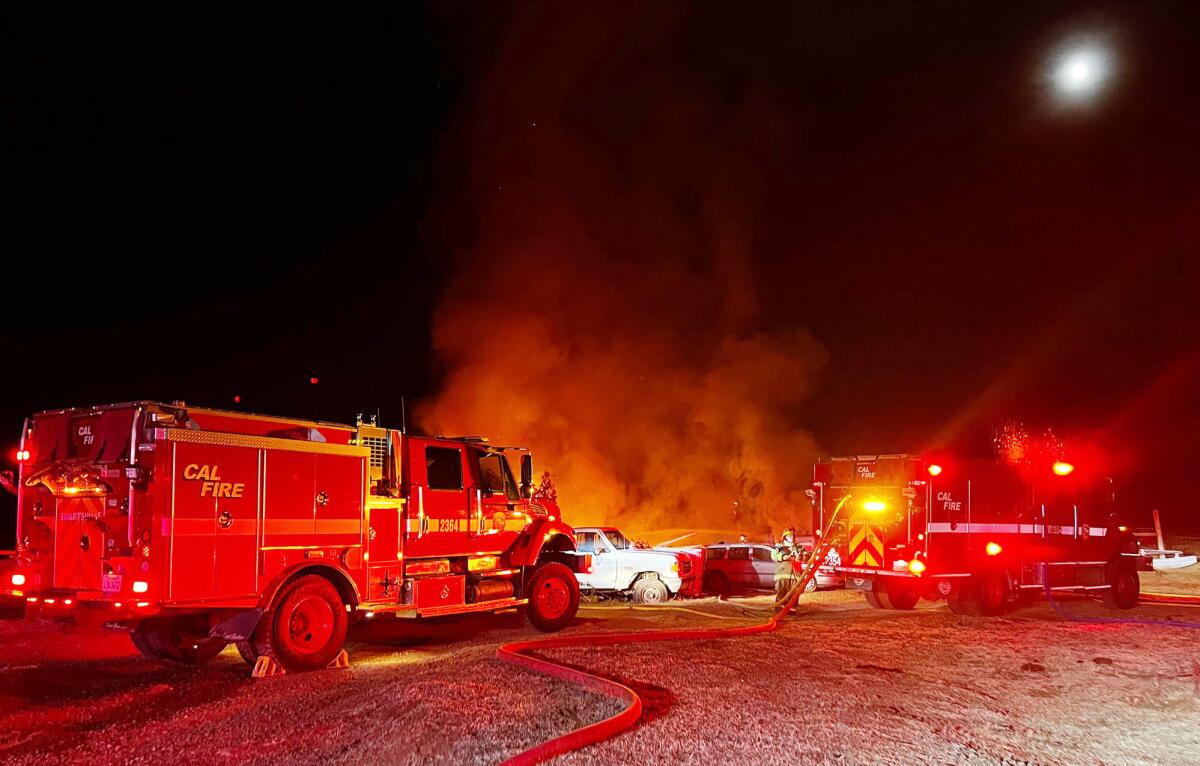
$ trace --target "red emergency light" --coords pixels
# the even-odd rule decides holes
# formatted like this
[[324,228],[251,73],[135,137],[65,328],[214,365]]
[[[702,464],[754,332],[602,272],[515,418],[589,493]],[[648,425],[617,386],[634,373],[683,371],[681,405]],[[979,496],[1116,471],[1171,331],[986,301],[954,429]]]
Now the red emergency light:
[[936,464],[932,464],[928,466],[927,471],[929,475],[934,477],[938,476],[942,473],[943,469],[940,465]]
[[1063,461],[1056,461],[1052,467],[1054,473],[1059,476],[1066,476],[1072,473],[1076,468],[1070,463]]

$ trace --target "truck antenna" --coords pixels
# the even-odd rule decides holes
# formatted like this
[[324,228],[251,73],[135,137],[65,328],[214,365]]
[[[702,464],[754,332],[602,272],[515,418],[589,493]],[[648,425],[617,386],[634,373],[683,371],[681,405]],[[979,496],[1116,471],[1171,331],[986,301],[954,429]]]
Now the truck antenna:
[[402,394],[401,399],[401,406],[402,426],[401,430],[402,434],[407,435],[406,422],[406,412],[405,399]]

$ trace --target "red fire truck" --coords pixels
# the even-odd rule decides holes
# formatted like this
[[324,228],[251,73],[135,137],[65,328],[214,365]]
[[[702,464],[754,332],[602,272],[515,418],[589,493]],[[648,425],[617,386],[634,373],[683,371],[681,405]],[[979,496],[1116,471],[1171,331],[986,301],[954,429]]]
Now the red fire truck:
[[1035,598],[1045,590],[1096,592],[1112,607],[1126,609],[1137,604],[1139,593],[1137,542],[1120,519],[1108,479],[1089,477],[1064,461],[1042,466],[1015,466],[994,461],[939,459],[899,454],[840,457],[817,462],[811,496],[814,528],[836,535],[847,587],[863,590],[869,603],[878,608],[913,609],[920,599],[946,599],[950,609],[958,613],[995,615]]
[[[482,438],[423,438],[361,422],[353,426],[149,402],[37,413],[26,422],[19,449],[17,558],[9,592],[25,599],[27,616],[80,622],[93,621],[130,630],[134,644],[147,656],[190,663],[204,662],[232,641],[248,663],[267,655],[286,670],[321,669],[340,656],[349,621],[382,613],[414,618],[520,609],[539,630],[556,631],[573,619],[580,597],[574,573],[587,569],[591,559],[575,553],[572,530],[558,518],[557,505],[532,499],[532,462],[528,451],[490,446]],[[521,482],[515,481],[508,456],[519,455]]]

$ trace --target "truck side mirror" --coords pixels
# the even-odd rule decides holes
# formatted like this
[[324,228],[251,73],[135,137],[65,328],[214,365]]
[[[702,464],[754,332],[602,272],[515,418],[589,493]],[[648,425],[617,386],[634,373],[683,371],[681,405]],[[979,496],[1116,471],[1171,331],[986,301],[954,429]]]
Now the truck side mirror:
[[520,494],[522,498],[527,499],[532,498],[533,466],[531,453],[522,453],[521,458],[520,467],[521,473]]

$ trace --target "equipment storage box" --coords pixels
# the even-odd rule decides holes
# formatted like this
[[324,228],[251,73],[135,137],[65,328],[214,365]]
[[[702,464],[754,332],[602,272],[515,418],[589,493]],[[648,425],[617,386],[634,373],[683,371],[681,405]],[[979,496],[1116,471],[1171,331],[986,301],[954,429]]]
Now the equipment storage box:
[[413,604],[419,609],[425,609],[457,604],[462,605],[465,601],[465,575],[424,578],[410,581],[412,586],[411,592],[406,588],[406,601]]

